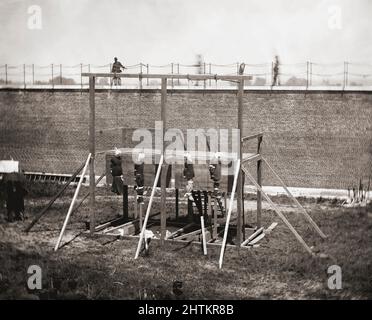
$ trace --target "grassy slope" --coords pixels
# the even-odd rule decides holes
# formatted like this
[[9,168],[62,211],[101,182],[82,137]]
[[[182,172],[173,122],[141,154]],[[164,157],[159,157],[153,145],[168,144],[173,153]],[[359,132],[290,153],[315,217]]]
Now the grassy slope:
[[[56,253],[52,251],[71,198],[70,195],[57,204],[27,236],[22,231],[25,223],[9,224],[2,221],[0,225],[0,298],[92,298],[127,299],[144,298],[151,299],[176,298],[172,291],[173,280],[183,281],[182,298],[191,299],[248,299],[252,298],[295,299],[309,299],[372,298],[372,219],[364,209],[345,209],[329,203],[306,202],[307,208],[329,238],[322,242],[306,225],[295,211],[285,213],[310,245],[315,245],[316,249],[327,254],[328,258],[310,258],[282,223],[269,235],[262,240],[259,248],[250,250],[241,250],[240,254],[235,250],[228,248],[226,252],[223,270],[218,270],[218,260],[219,252],[217,248],[210,248],[207,257],[202,256],[199,246],[182,247],[174,244],[166,244],[164,248],[152,241],[150,256],[133,259],[137,242],[133,240],[111,241],[106,238],[93,238],[78,237]],[[27,269],[30,264],[41,265],[43,272],[43,289],[29,296],[26,289]],[[327,267],[335,263],[342,267],[343,290],[333,291],[327,288]],[[88,211],[85,206],[72,218],[66,239],[73,238],[83,227]],[[112,199],[98,201],[98,207],[102,216],[111,216],[120,209],[120,202]],[[45,201],[32,199],[26,201],[30,216],[36,214],[45,203]],[[264,225],[268,226],[273,221],[280,221],[271,210],[264,210]]]

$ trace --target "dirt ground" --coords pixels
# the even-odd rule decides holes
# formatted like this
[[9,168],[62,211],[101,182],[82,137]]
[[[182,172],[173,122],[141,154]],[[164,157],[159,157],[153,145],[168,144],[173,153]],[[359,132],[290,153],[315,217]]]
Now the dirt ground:
[[[263,226],[267,227],[273,222],[280,223],[273,231],[259,242],[259,248],[237,250],[228,246],[222,270],[218,269],[219,247],[208,247],[208,255],[204,257],[200,246],[169,243],[162,246],[156,241],[151,242],[150,254],[134,261],[137,239],[115,239],[108,237],[89,237],[82,235],[89,214],[86,203],[72,217],[67,229],[62,248],[55,253],[53,249],[72,198],[72,189],[67,194],[56,202],[52,208],[28,234],[23,231],[30,221],[50,200],[50,195],[29,195],[26,200],[27,221],[10,223],[5,220],[5,208],[0,207],[0,299],[7,299],[372,299],[372,208],[342,208],[339,201],[319,199],[299,199],[328,238],[323,240],[313,231],[288,199],[280,197],[274,198],[286,216],[317,254],[314,259],[307,253],[273,211],[265,203],[263,213]],[[105,221],[118,215],[121,210],[120,197],[114,197],[106,188],[100,188],[97,197],[97,215],[99,221]],[[27,288],[28,270],[29,265],[39,265],[42,270],[42,289],[32,291]],[[332,290],[328,288],[328,268],[332,265],[339,265],[342,269],[342,290]],[[246,200],[247,221],[252,220],[254,215],[254,197]],[[182,288],[178,291],[173,290],[174,281],[182,281]],[[88,189],[81,190],[81,199]],[[169,204],[169,211],[173,211],[173,204]],[[157,200],[154,205],[154,211],[158,204]]]

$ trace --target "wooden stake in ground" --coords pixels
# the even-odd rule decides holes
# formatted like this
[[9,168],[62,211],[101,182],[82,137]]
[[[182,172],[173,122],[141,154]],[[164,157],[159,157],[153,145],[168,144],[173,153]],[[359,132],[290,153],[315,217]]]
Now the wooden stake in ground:
[[203,247],[203,251],[204,255],[207,255],[206,237],[205,233],[204,218],[202,214],[200,217],[201,223],[202,237]]
[[152,190],[144,220],[137,248],[135,255],[135,259],[137,259],[143,242],[144,235],[146,228],[153,200],[155,192],[157,186],[161,171],[164,158],[163,154],[161,156],[158,167],[153,186]]
[[239,158],[236,162],[236,169],[235,169],[233,185],[231,193],[231,197],[229,205],[229,209],[227,214],[225,228],[221,249],[219,261],[219,268],[221,269],[222,267],[225,249],[230,220],[233,206],[234,198],[235,191],[236,191],[238,176],[240,172],[240,160]]
[[80,190],[88,165],[91,159],[91,154],[92,156],[91,152],[88,156],[87,160],[83,169],[83,171],[76,190],[71,203],[67,214],[62,228],[58,239],[56,245],[54,249],[54,251],[57,251],[58,249],[64,233],[70,216],[72,212],[74,205]]

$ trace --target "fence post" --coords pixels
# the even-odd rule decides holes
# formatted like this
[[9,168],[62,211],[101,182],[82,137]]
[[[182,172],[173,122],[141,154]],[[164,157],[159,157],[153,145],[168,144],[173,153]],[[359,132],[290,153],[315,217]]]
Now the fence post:
[[82,69],[83,67],[81,62],[80,64],[80,75],[81,89],[83,88],[82,75]]
[[[180,72],[180,65],[181,64],[177,63],[177,73],[179,76]],[[180,78],[178,78],[178,86],[180,86]]]
[[7,68],[8,70],[7,65],[7,64],[5,64],[5,83],[7,86],[8,80],[8,75]]
[[141,77],[140,75],[139,80],[140,89],[142,90],[142,85],[143,87],[142,80],[142,75],[143,71],[142,66],[143,66],[141,62],[140,63],[140,73]]
[[[149,64],[146,64],[147,71],[147,75],[149,75]],[[149,84],[149,79],[147,76],[147,87]]]
[[[239,75],[239,64],[240,64],[238,61],[236,65],[237,69],[236,68],[237,75]],[[239,82],[237,85],[237,89],[239,89]]]
[[308,89],[309,83],[309,63],[307,60],[306,65],[306,89]]
[[53,67],[53,62],[51,65],[52,80],[52,87],[54,90],[54,73],[53,70],[54,72]]
[[[211,69],[211,63],[209,63],[209,74],[211,75],[212,74]],[[211,86],[211,79],[209,79],[209,86]]]
[[60,64],[60,85],[62,85],[63,84],[62,79],[62,64]]
[[313,66],[312,62],[308,63],[310,64],[310,86],[312,86],[312,64]]
[[[204,61],[203,66],[204,71],[203,69],[204,76],[206,73],[206,64]],[[206,88],[206,80],[203,81],[204,87],[205,90]]]
[[25,67],[26,69],[25,64],[23,64],[23,76],[24,90],[26,87],[26,72]]
[[90,74],[90,64],[88,64],[88,71]]
[[343,77],[343,90],[345,89],[346,83],[346,63],[344,60],[344,64]]
[[347,62],[345,62],[346,67],[345,78],[345,87],[348,86],[348,69],[349,63]]
[[[174,64],[172,61],[171,66],[171,73],[173,76],[174,73]],[[172,87],[172,91],[174,88],[174,80],[172,76],[171,83]]]
[[34,77],[34,64],[32,64],[32,84],[34,85],[35,84]]

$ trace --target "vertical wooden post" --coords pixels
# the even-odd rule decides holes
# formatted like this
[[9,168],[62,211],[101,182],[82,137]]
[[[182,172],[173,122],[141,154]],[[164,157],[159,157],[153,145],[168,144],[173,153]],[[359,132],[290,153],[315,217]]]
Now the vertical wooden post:
[[[203,64],[204,74],[206,74],[206,63],[204,62]],[[204,88],[205,90],[206,88],[206,80],[205,78],[203,82]]]
[[345,68],[346,66],[345,71],[345,87],[348,86],[348,67],[349,63],[347,62],[345,62]]
[[[211,69],[211,63],[209,63],[209,74],[211,75],[212,74]],[[211,77],[209,80],[209,86],[211,86]]]
[[227,203],[227,192],[224,192],[224,205],[225,211],[226,213]]
[[[164,162],[162,165],[161,184],[161,244],[164,244],[164,241],[166,233],[166,180],[167,166]],[[162,132],[162,154],[164,158],[165,147],[164,138],[166,127],[166,109],[167,87],[167,78],[161,78],[161,110]]]
[[[172,61],[171,66],[171,73],[173,76],[174,72],[174,64]],[[171,83],[172,89],[173,91],[174,85],[174,81],[172,76]]]
[[143,205],[145,205],[141,202],[139,205],[139,226],[140,230],[142,230],[143,220]]
[[217,239],[218,233],[218,208],[217,199],[215,196],[213,203],[213,221],[214,219],[213,228],[213,238],[216,239]]
[[94,165],[95,157],[95,77],[90,75],[89,80],[89,104],[90,108],[89,117],[89,152],[91,153],[92,157],[90,161],[89,172],[90,196],[90,232],[92,236],[95,230],[95,163]]
[[306,89],[308,89],[309,83],[309,62],[306,62]]
[[53,64],[51,64],[51,68],[52,80],[52,87],[54,90],[54,75]]
[[[147,75],[149,75],[149,65],[148,64],[146,65],[147,71]],[[149,79],[148,76],[146,80],[148,82],[146,82],[148,87],[149,83]]]
[[310,62],[310,87],[312,84],[312,62]]
[[[239,62],[237,62],[236,65],[236,74],[239,75]],[[239,91],[239,86],[240,88],[239,84],[239,82],[237,86],[237,87]]]
[[[180,65],[178,62],[177,67],[177,74],[180,74]],[[178,86],[180,86],[180,80],[178,77]]]
[[23,65],[23,76],[24,90],[26,87],[26,67],[24,63]]
[[175,191],[175,217],[176,221],[178,220],[179,216],[179,190],[178,187]]
[[[242,225],[242,196],[243,198],[242,191],[242,177],[240,167],[239,170],[237,184],[237,239],[239,249],[241,244],[243,240],[244,242],[242,231],[243,226]],[[239,148],[238,152],[239,162],[239,166],[241,165],[242,155],[242,143],[241,138],[242,140],[243,120],[243,104],[244,82],[243,76],[238,83],[239,90],[238,88],[238,118],[239,140]]]
[[[261,226],[262,205],[262,197],[261,192],[258,188],[257,191],[257,214],[256,227],[258,230]],[[260,187],[262,186],[262,160],[258,160],[257,163],[257,182]]]
[[64,84],[62,82],[62,64],[60,64],[60,85]]
[[81,62],[80,64],[80,70],[81,74],[80,75],[81,89],[83,88],[83,84],[82,73],[83,70],[82,69],[83,67]]
[[[257,218],[256,225],[257,223],[257,228],[258,230],[261,226],[262,205],[262,195],[261,191],[257,188]],[[262,187],[262,161],[261,159],[257,161],[257,182],[260,187]],[[258,137],[257,153],[260,154],[261,152],[261,146],[263,137],[262,136]]]
[[34,73],[34,64],[32,64],[32,84],[34,85],[35,84]]
[[140,74],[141,76],[139,78],[139,83],[140,89],[141,91],[143,87],[142,80],[142,75],[143,71],[142,66],[143,66],[141,62],[140,64]]
[[128,218],[128,189],[128,185],[124,184],[123,187],[123,217],[126,221]]
[[8,82],[8,66],[9,65],[5,64],[5,83],[7,86]]

